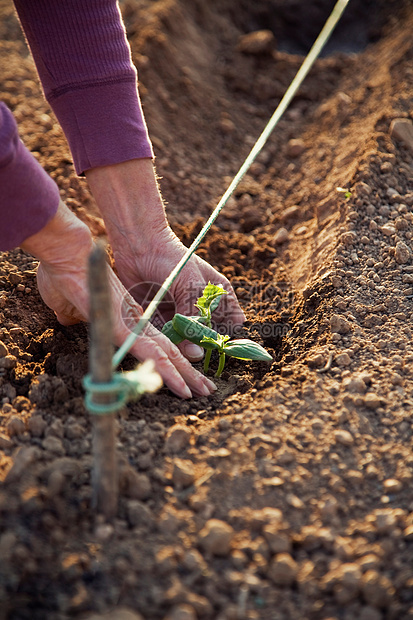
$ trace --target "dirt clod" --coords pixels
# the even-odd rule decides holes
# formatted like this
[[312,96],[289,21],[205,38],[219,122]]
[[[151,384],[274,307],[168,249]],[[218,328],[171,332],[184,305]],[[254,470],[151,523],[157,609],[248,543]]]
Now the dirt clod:
[[209,553],[219,556],[225,556],[229,553],[233,536],[233,528],[227,523],[217,519],[209,519],[199,534],[199,541],[203,549]]

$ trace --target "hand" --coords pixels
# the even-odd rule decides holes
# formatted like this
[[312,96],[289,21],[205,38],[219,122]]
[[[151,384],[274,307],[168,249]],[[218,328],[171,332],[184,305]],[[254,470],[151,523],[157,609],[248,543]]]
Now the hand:
[[[143,303],[151,283],[159,287],[182,257],[186,249],[169,227],[166,217],[152,162],[150,159],[136,159],[109,166],[101,167],[86,171],[87,179],[103,217],[114,254],[116,269],[121,281],[139,303]],[[202,259],[193,255],[171,287],[170,305],[164,303],[160,306],[163,322],[170,319],[175,311],[186,315],[195,313],[194,304],[207,283],[222,284],[229,294],[223,297],[218,308],[214,313],[214,318],[217,323],[224,325],[227,331],[232,331],[244,322],[245,318],[230,284],[228,280]],[[183,353],[192,361],[202,359],[203,349],[185,341],[179,346]],[[155,294],[152,287],[151,298]]]
[[[89,229],[61,203],[56,215],[43,230],[26,240],[22,247],[41,261],[38,270],[38,281],[39,291],[46,304],[55,311],[58,320],[66,326],[87,319],[89,310],[87,282],[87,262],[93,243]],[[184,398],[189,398],[193,395],[202,396],[208,395],[216,388],[212,382],[193,368],[174,345],[150,324],[138,338],[130,352],[139,360],[153,359],[157,370],[168,387],[176,394]],[[112,294],[115,345],[121,345],[130,332],[125,322],[125,307],[129,309],[128,320],[133,315],[136,321],[142,315],[142,309],[128,293],[112,270],[108,266],[110,286]]]
[[[186,315],[196,314],[195,302],[209,281],[215,284],[221,284],[228,293],[222,297],[219,305],[213,316],[216,324],[223,326],[230,333],[244,322],[245,318],[239,305],[232,287],[226,278],[198,256],[194,255],[188,262],[173,283],[170,291],[165,298],[172,301],[159,305],[161,324],[157,323],[157,327],[171,319],[176,312]],[[158,233],[153,237],[152,250],[142,255],[130,252],[125,252],[123,248],[113,248],[117,272],[122,282],[136,300],[141,303],[147,301],[146,296],[152,299],[155,290],[147,291],[147,286],[141,283],[153,283],[161,285],[172,269],[179,261],[185,253],[187,248],[183,245],[168,226],[162,233]],[[182,352],[191,360],[201,359],[203,355],[203,349],[187,341],[179,346]]]

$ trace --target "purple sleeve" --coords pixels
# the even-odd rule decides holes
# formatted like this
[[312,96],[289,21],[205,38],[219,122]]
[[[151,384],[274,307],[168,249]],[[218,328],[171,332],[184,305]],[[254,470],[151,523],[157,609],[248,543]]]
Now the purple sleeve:
[[46,96],[64,131],[70,146],[76,170],[79,174],[90,168],[117,163],[133,159],[153,156],[137,88],[137,74],[131,60],[131,55],[118,5],[116,0],[15,0],[15,5],[31,49]]
[[56,213],[60,197],[58,187],[48,175],[19,139],[16,122],[12,114],[4,103],[0,103],[0,212],[1,216],[0,225],[0,251],[8,250],[18,246],[30,236],[40,231]]

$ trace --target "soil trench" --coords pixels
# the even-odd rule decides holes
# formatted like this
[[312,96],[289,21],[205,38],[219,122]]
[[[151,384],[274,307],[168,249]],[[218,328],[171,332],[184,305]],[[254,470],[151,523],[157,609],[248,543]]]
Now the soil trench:
[[[82,379],[89,363],[87,326],[62,327],[42,301],[36,289],[36,260],[18,249],[0,256],[0,620],[48,619],[110,620],[407,620],[413,617],[413,458],[412,454],[413,144],[396,128],[412,126],[413,14],[410,2],[353,2],[323,57],[318,60],[290,107],[197,252],[230,279],[248,319],[242,333],[266,347],[274,357],[272,365],[229,359],[213,397],[180,401],[164,388],[127,407],[118,418],[117,443],[121,495],[117,519],[111,525],[96,519],[91,506],[91,428],[83,402]],[[295,74],[333,3],[327,2],[164,0],[125,0],[120,4],[140,82],[140,89],[169,220],[184,244],[192,241],[249,152]],[[105,236],[104,224],[84,179],[75,176],[67,143],[41,92],[35,70],[10,2],[0,0],[0,81],[3,100],[15,114],[23,141],[58,184],[63,199],[97,236]],[[122,367],[133,368],[134,360],[129,356]]]

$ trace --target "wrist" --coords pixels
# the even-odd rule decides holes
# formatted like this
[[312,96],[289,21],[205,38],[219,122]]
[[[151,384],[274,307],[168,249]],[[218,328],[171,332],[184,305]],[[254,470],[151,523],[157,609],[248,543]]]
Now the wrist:
[[113,248],[125,247],[136,252],[145,253],[152,245],[152,239],[169,230],[164,207],[160,193],[152,160],[148,158],[131,160],[107,166],[92,169],[85,172],[87,180],[104,220],[109,240]]
[[92,247],[92,237],[89,228],[80,220],[76,217],[64,203],[60,201],[58,209],[54,217],[37,233],[27,238],[21,245],[22,249],[33,255],[45,265],[55,269],[61,268],[69,270],[80,262],[85,263]]

